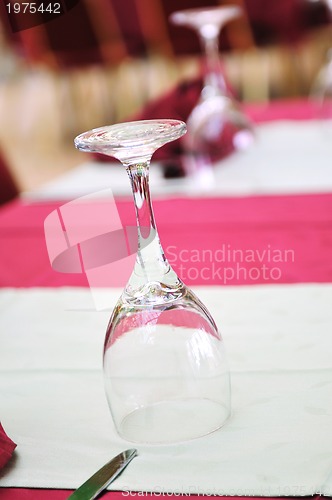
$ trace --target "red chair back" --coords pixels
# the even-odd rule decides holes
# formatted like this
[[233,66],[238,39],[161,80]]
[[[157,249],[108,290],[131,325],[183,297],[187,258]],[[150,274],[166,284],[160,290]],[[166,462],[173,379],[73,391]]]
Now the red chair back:
[[0,155],[0,205],[10,201],[15,198],[19,194],[17,186],[3,157]]

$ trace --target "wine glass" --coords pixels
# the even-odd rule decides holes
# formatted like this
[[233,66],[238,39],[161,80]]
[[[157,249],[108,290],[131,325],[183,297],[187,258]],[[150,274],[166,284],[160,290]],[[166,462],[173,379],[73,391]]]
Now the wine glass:
[[327,54],[325,63],[318,73],[318,74],[314,81],[310,94],[311,99],[317,104],[317,113],[319,118],[324,119],[332,119],[332,49],[330,49]]
[[205,67],[203,86],[199,100],[187,119],[188,134],[184,144],[186,150],[185,167],[191,174],[201,187],[209,187],[214,184],[213,162],[235,150],[244,150],[253,142],[253,129],[249,120],[242,112],[239,105],[229,93],[224,76],[219,55],[219,35],[222,28],[226,23],[239,16],[242,12],[239,6],[223,6],[220,7],[199,8],[177,11],[170,15],[170,19],[174,24],[186,26],[195,30],[199,37],[204,55]]
[[[317,104],[317,114],[320,119],[332,119],[332,47],[327,52],[325,61],[315,78],[310,90],[309,97]],[[329,18],[330,23],[332,20],[332,0],[324,0]]]
[[186,130],[185,123],[175,120],[147,120],[118,124],[96,129],[82,134],[75,139],[75,146],[83,151],[104,153],[120,160],[126,169],[130,180],[134,198],[138,231],[138,248],[136,261],[133,272],[113,311],[107,330],[104,348],[104,374],[106,393],[116,429],[119,435],[130,441],[148,443],[169,443],[195,438],[212,432],[221,427],[230,415],[230,381],[223,341],[209,312],[195,294],[184,285],[169,264],[160,243],[152,209],[149,188],[149,165],[152,154],[159,147],[182,136]]

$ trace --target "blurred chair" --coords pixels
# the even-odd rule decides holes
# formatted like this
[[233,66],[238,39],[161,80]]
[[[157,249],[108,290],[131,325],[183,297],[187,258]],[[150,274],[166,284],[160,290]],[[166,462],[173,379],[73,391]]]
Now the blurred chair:
[[0,154],[0,205],[8,202],[17,197],[19,193],[18,188],[15,181],[5,160],[2,154]]
[[[84,126],[86,121],[90,122],[102,120],[112,114],[112,100],[110,94],[112,90],[105,75],[104,67],[109,64],[114,67],[126,58],[127,52],[120,33],[113,7],[113,3],[107,0],[94,1],[89,0],[79,3],[65,14],[43,24],[43,13],[33,14],[35,20],[41,23],[30,28],[12,33],[2,5],[2,18],[7,27],[7,32],[13,47],[26,63],[26,86],[22,102],[22,116],[26,123],[22,127],[29,130],[31,123],[38,114],[38,106],[47,107],[50,114],[54,115],[49,123],[58,123],[57,133],[61,136],[72,135],[80,125]],[[20,14],[17,13],[16,23],[20,28]],[[22,25],[24,20],[21,16]]]
[[240,88],[239,93],[246,99],[270,98],[275,93],[271,79],[274,62],[264,49],[272,44],[285,44],[283,64],[292,70],[299,65],[292,49],[306,34],[309,29],[326,21],[323,14],[317,15],[318,5],[305,0],[270,0],[267,9],[266,0],[131,0],[80,0],[77,5],[58,18],[31,28],[11,33],[3,4],[0,5],[0,13],[13,45],[25,60],[34,78],[34,85],[29,85],[30,99],[25,99],[26,112],[22,113],[28,121],[38,100],[42,101],[41,88],[47,84],[54,95],[54,105],[55,121],[59,123],[59,134],[72,135],[83,129],[109,122],[119,121],[136,112],[146,103],[167,91],[184,77],[197,75],[200,50],[197,38],[192,32],[185,33],[168,22],[169,14],[179,9],[211,5],[238,4],[244,9],[244,16],[228,26],[222,35],[221,49],[237,54],[236,61],[230,69],[231,77],[237,76]]
[[311,77],[310,72],[315,70],[309,66],[310,45],[313,41],[312,34],[329,23],[329,17],[325,4],[316,1],[306,0],[277,0],[269,2],[268,9],[265,0],[246,0],[247,9],[254,36],[256,46],[265,54],[268,94],[268,98],[284,96],[291,97],[307,94],[310,87]]
[[[126,116],[138,111],[148,101],[159,96],[184,77],[197,74],[199,49],[195,37],[187,37],[173,29],[168,20],[170,12],[179,8],[179,4],[186,6],[194,4],[205,5],[205,1],[131,0],[81,0],[64,15],[43,24],[43,13],[33,14],[35,23],[39,15],[41,24],[12,33],[3,3],[0,7],[0,13],[13,47],[21,56],[30,72],[27,83],[22,115],[26,123],[22,125],[24,130],[31,129],[29,120],[36,119],[35,107],[39,104],[44,109],[50,106],[50,96],[54,96],[53,103],[54,122],[59,124],[58,134],[71,136],[82,129],[103,123],[119,121]],[[225,44],[229,48],[236,49],[252,44],[249,22],[242,20]],[[20,28],[20,13],[15,16],[16,28]],[[219,4],[217,0],[211,0],[210,4]],[[189,61],[182,64],[182,56]],[[22,18],[21,26],[25,27]]]

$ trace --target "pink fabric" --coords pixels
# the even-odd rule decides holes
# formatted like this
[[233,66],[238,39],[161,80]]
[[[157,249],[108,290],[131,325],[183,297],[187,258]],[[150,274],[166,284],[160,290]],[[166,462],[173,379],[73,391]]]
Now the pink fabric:
[[[235,285],[265,283],[322,282],[332,282],[332,194],[315,195],[267,196],[240,198],[217,198],[157,200],[153,203],[160,236],[165,251],[173,267],[188,285]],[[55,272],[50,266],[44,235],[44,218],[61,204],[51,203],[25,205],[19,202],[13,202],[2,209],[0,216],[0,286],[26,287],[41,286],[53,287],[60,286],[88,286],[85,274],[64,274]],[[130,198],[116,202],[124,225],[134,225],[133,203]],[[266,277],[261,270],[264,265],[271,268],[278,267],[279,271]],[[281,261],[271,261],[271,255],[282,251]],[[225,280],[224,271],[225,266],[230,269]],[[257,277],[257,271],[251,272],[254,267],[260,269],[260,276]],[[247,259],[243,262],[244,254],[249,252]]]
[[312,100],[305,99],[289,100],[288,99],[275,101],[265,103],[267,104],[257,103],[248,103],[244,105],[244,110],[252,120],[255,123],[260,123],[281,120],[296,120],[300,121],[317,119],[320,115],[319,104]]
[[0,469],[5,466],[8,461],[9,461],[16,447],[16,444],[8,437],[0,422]]
[[[0,489],[1,495],[1,500],[66,500],[72,491],[66,490],[37,490],[17,488],[18,489],[3,488]],[[106,492],[101,498],[108,500],[122,500],[125,498],[121,492],[115,491],[113,492]],[[279,500],[283,497],[250,497],[250,500]],[[198,500],[200,497],[192,495],[183,497],[189,500]],[[230,497],[213,496],[214,499],[222,499],[226,500]],[[237,500],[248,500],[248,497],[233,497]],[[306,497],[292,497],[292,500],[302,500]],[[156,494],[147,496],[147,498],[151,498],[153,499],[157,498]],[[166,497],[160,497],[163,498],[171,498],[167,495]],[[136,498],[142,498],[141,496]]]

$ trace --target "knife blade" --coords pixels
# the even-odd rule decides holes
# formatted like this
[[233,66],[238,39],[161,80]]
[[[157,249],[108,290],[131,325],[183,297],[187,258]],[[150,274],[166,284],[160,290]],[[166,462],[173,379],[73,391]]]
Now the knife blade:
[[106,464],[85,482],[73,493],[68,498],[68,500],[92,500],[122,473],[125,468],[137,454],[137,449],[128,449],[118,455]]

